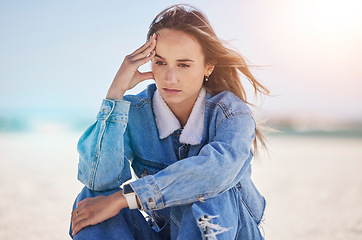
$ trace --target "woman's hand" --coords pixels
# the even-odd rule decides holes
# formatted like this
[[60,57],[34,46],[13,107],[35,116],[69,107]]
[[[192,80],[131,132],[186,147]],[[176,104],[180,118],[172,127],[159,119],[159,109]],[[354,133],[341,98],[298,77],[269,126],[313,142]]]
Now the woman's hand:
[[108,91],[106,98],[116,100],[122,100],[125,92],[135,86],[139,83],[145,80],[154,78],[152,72],[148,72],[142,73],[138,71],[138,68],[152,59],[156,54],[155,50],[156,44],[156,34],[154,34],[146,43],[130,55],[126,56],[113,81]]
[[74,236],[83,228],[90,225],[94,225],[101,222],[106,220],[118,214],[123,208],[128,207],[127,202],[125,198],[122,194],[122,191],[119,191],[108,196],[99,196],[92,198],[87,198],[77,203],[77,208],[73,210],[71,219],[72,223],[72,235]]

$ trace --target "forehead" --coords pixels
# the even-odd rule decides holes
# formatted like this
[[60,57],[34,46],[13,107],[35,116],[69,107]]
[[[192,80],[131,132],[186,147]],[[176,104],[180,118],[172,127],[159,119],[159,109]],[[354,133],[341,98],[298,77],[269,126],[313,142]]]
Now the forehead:
[[204,59],[201,46],[197,40],[191,35],[181,31],[169,29],[161,29],[158,33],[156,51],[157,54],[168,60],[185,59],[190,59],[195,61]]

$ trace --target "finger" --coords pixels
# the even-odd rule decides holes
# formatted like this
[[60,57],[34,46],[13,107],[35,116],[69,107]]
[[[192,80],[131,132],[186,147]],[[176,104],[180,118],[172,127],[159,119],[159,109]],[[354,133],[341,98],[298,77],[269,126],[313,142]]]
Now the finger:
[[73,216],[71,220],[72,226],[72,230],[74,231],[75,226],[76,226],[81,222],[86,220],[86,218],[87,220],[89,216],[86,214],[81,214],[77,215],[74,215],[74,218]]
[[133,56],[139,54],[139,53],[144,51],[145,49],[151,45],[156,38],[156,34],[154,34],[147,42],[138,49],[131,54],[131,56]]
[[71,226],[73,232],[76,225],[77,225],[80,219],[78,216],[74,216],[73,218],[72,216],[71,222]]
[[73,218],[78,217],[80,215],[80,211],[79,208],[76,208],[76,209],[72,211],[71,216]]
[[78,220],[85,217],[83,216],[84,214],[81,208],[76,208],[76,209],[72,211],[71,218],[71,222],[75,222],[80,221]]
[[156,54],[156,51],[154,50],[147,56],[139,59],[134,62],[135,65],[140,66],[148,62],[154,58]]
[[84,199],[81,201],[76,203],[77,207],[78,207],[85,203],[87,199],[86,197],[85,199]]
[[74,226],[73,228],[72,226],[72,235],[74,236],[83,228],[92,224],[87,223],[87,219],[85,219],[80,221],[75,225]]
[[141,73],[140,77],[141,81],[139,82],[150,79],[154,79],[154,76],[152,72],[144,72],[146,73]]
[[148,41],[139,48],[134,51],[131,55],[132,56],[136,55],[143,51],[152,44],[152,43],[154,39],[152,36]]
[[75,218],[78,214],[79,215],[78,211],[80,210],[77,208],[75,209],[71,212],[71,218],[72,222],[74,217]]
[[72,228],[76,225],[79,220],[81,216],[73,215],[71,218]]
[[84,208],[81,206],[85,203],[83,201],[85,200],[84,198],[84,200],[75,204],[78,206],[74,209],[73,210],[71,213],[71,218],[72,218],[79,215],[82,208]]
[[157,41],[155,40],[150,44],[152,45],[150,45],[142,51],[135,55],[131,56],[131,61],[136,61],[140,59],[144,58],[150,55],[155,49]]

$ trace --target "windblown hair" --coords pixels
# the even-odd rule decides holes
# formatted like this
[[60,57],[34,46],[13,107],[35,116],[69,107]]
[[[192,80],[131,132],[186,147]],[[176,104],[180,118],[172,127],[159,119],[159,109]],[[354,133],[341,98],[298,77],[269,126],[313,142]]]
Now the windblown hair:
[[[248,65],[241,54],[225,46],[222,41],[218,38],[206,17],[201,11],[189,5],[183,4],[177,4],[166,9],[157,15],[151,24],[147,36],[147,40],[155,33],[164,28],[182,31],[194,37],[200,43],[205,59],[205,64],[210,64],[216,66],[210,76],[208,81],[204,81],[204,86],[209,93],[216,94],[225,91],[229,91],[233,93],[243,101],[248,104],[245,90],[241,82],[239,73],[243,74],[253,86],[255,95],[260,94],[270,95],[270,91],[258,81],[256,79],[251,72]],[[256,137],[254,141],[254,152],[257,151],[258,139],[265,148],[265,139],[257,126],[255,133]]]

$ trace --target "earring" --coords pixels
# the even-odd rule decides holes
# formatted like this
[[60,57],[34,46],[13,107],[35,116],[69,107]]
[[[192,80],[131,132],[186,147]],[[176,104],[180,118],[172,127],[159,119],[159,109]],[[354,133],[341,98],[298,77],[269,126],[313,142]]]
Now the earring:
[[205,79],[203,79],[207,82],[209,79],[208,80],[209,76],[205,76]]

